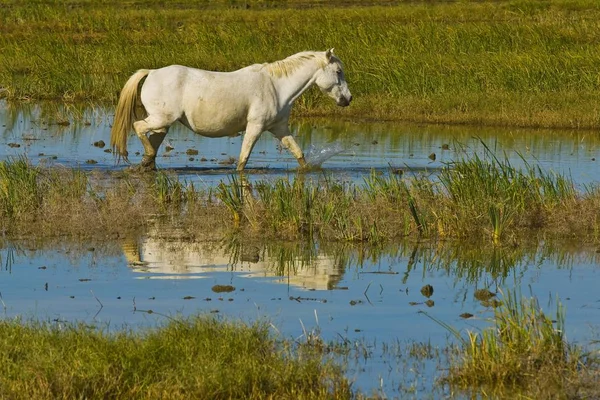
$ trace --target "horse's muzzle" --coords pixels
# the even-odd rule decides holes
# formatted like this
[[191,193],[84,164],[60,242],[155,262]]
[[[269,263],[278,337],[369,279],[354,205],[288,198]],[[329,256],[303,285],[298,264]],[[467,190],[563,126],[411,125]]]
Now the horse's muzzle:
[[352,96],[347,97],[349,98],[344,97],[340,98],[337,102],[337,105],[343,107],[349,106],[351,101],[352,101]]

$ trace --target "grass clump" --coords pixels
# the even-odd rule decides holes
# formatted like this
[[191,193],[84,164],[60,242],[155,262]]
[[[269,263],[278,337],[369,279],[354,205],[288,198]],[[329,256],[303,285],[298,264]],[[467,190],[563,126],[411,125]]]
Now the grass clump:
[[350,398],[351,394],[348,382],[343,378],[340,368],[326,362],[314,352],[294,352],[288,344],[277,341],[269,334],[267,324],[246,325],[241,323],[223,322],[212,318],[197,317],[184,320],[174,320],[165,326],[140,333],[125,331],[111,333],[84,325],[68,326],[45,323],[23,324],[19,321],[0,321],[0,396],[4,398],[25,399],[58,398],[107,398],[138,399],[157,398],[180,399],[198,398],[223,399],[239,398],[258,399],[268,398],[301,399]]
[[565,323],[563,306],[558,302],[556,314],[554,319],[543,312],[535,298],[518,298],[516,292],[508,292],[502,299],[494,314],[493,326],[480,332],[468,332],[466,338],[452,328],[443,323],[460,341],[460,347],[457,359],[452,363],[446,380],[451,385],[465,390],[482,389],[489,393],[504,394],[515,393],[534,398],[546,398],[551,397],[570,398],[576,395],[572,390],[584,390],[592,381],[593,370],[585,368],[587,361],[581,349],[566,342],[564,334]]
[[482,157],[476,154],[471,157],[449,163],[441,172],[439,180],[447,196],[445,203],[446,211],[436,213],[439,224],[445,225],[447,232],[453,231],[455,235],[460,236],[473,228],[455,221],[469,221],[476,226],[483,227],[482,234],[491,238],[494,243],[499,244],[511,227],[519,226],[523,227],[541,224],[540,220],[556,212],[561,204],[567,204],[578,197],[573,181],[567,176],[551,173],[531,165],[522,157],[523,167],[517,168],[509,162],[508,157],[500,158],[484,144],[485,151]]

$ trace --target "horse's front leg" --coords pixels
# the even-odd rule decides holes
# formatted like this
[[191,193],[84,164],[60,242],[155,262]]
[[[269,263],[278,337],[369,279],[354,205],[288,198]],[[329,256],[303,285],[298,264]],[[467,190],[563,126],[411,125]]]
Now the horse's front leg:
[[245,167],[251,152],[256,142],[262,133],[264,128],[262,124],[248,124],[243,140],[239,158],[237,167],[237,171],[243,171]]
[[281,142],[282,146],[288,150],[297,160],[301,168],[305,168],[308,166],[304,156],[303,152],[293,137],[286,122],[285,124],[279,125],[270,130]]

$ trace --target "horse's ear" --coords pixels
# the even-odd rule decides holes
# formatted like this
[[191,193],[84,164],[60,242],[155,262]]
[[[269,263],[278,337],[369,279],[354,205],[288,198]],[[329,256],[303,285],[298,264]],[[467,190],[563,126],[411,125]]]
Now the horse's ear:
[[334,48],[333,48],[326,50],[326,57],[328,61],[330,61],[332,56],[333,56]]

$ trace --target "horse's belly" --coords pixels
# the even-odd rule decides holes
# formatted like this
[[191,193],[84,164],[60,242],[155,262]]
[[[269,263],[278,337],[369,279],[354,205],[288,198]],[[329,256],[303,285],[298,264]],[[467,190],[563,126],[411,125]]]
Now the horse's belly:
[[238,136],[241,131],[245,130],[247,121],[247,107],[241,104],[223,104],[213,103],[210,105],[200,99],[197,106],[186,115],[190,127],[194,132],[204,136],[211,137]]
[[194,132],[203,136],[210,137],[223,137],[228,136],[232,137],[239,136],[244,129],[245,131],[245,125],[243,124],[228,125],[214,124],[194,124],[191,128]]

